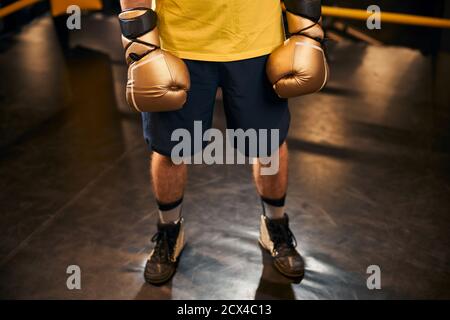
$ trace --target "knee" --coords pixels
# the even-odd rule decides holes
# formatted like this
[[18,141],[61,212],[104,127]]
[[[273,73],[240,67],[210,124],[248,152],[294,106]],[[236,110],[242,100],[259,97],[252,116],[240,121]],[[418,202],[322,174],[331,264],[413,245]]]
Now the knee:
[[261,157],[257,158],[257,163],[262,166],[268,166],[273,162],[282,160],[286,158],[287,158],[288,152],[287,143],[283,142],[279,147],[272,152],[270,156],[266,157]]
[[177,167],[177,168],[186,166],[187,165],[183,163],[179,164],[175,164],[170,156],[169,156],[153,151],[152,154],[152,161],[153,165],[157,165],[167,167]]

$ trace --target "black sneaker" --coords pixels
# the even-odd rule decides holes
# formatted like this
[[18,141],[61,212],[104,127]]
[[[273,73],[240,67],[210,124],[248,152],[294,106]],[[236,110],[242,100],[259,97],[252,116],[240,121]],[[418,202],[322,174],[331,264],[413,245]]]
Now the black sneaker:
[[263,215],[261,217],[260,235],[259,242],[263,248],[270,252],[275,266],[283,275],[294,278],[301,278],[304,274],[304,262],[302,258],[295,248],[297,244],[296,240],[292,232],[289,228],[289,221],[288,216],[286,213],[282,219],[270,219]]
[[169,280],[174,274],[176,270],[178,259],[185,244],[184,237],[184,230],[183,219],[182,217],[178,223],[164,224],[158,223],[158,232],[152,237],[151,241],[155,242],[155,246],[145,266],[144,277],[147,282],[151,284],[161,284]]

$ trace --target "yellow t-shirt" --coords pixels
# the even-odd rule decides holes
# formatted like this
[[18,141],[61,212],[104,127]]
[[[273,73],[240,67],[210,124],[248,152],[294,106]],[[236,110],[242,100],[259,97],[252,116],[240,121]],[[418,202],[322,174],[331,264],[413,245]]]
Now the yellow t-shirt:
[[246,59],[261,56],[270,53],[284,41],[284,33],[280,0],[156,0],[156,10],[158,14],[158,26],[160,33],[162,48],[181,58],[196,60],[213,61],[232,61]]

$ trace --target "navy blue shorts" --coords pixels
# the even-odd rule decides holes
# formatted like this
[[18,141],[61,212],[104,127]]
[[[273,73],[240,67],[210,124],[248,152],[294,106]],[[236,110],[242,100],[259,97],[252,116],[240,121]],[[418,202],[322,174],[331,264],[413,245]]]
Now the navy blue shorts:
[[[278,145],[272,147],[269,134],[267,135],[268,155],[280,146],[285,140],[289,130],[290,116],[287,100],[279,98],[274,91],[266,75],[266,63],[268,56],[260,57],[230,62],[215,62],[184,60],[190,72],[191,86],[186,103],[181,110],[165,112],[142,113],[144,136],[151,150],[155,151],[163,155],[170,156],[173,147],[178,144],[178,141],[172,141],[171,137],[174,130],[181,128],[189,131],[194,136],[194,121],[201,121],[203,132],[211,127],[216,96],[217,88],[222,87],[224,109],[228,129],[241,129],[245,131],[251,129],[258,131],[262,129],[271,130],[278,129]],[[247,156],[258,156],[258,154],[249,154],[247,145],[245,150],[238,150]],[[193,148],[191,155],[198,151]],[[203,149],[208,143],[203,143]]]

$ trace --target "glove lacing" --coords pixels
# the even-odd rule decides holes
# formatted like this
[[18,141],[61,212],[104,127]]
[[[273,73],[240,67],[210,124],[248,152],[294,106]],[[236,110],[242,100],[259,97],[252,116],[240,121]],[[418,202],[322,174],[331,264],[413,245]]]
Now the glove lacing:
[[312,28],[318,24],[317,22],[314,23],[304,28],[295,33],[291,34],[291,36],[297,35],[300,36],[304,36],[311,39],[316,41],[323,45],[326,40],[327,42],[326,38],[314,37],[307,34],[304,32]]
[[152,52],[161,48],[158,46],[153,44],[137,39],[129,39],[130,41],[125,47],[125,51],[128,50],[128,49],[132,44],[137,43],[151,48],[142,54],[132,53],[129,54],[129,59],[135,62],[136,62],[140,60]]
[[306,27],[295,33],[291,34],[291,36],[295,36],[295,35],[299,36],[303,36],[311,39],[316,41],[320,43],[324,51],[325,56],[328,61],[328,47],[327,45],[330,39],[325,36],[323,37],[325,38],[315,37],[311,36],[305,33],[304,32],[312,28],[318,24],[318,22],[315,22],[311,25]]

